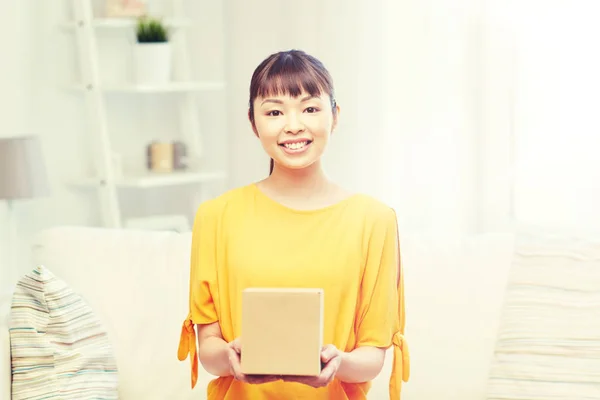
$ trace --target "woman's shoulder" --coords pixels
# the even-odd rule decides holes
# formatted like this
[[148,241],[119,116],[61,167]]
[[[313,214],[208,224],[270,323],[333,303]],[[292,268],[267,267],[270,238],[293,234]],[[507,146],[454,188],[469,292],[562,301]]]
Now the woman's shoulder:
[[222,214],[226,209],[240,207],[247,203],[248,198],[252,194],[251,189],[251,185],[246,185],[230,189],[219,195],[203,202],[198,206],[197,215],[201,215],[205,217],[216,217]]
[[374,222],[377,221],[388,221],[391,219],[396,220],[396,211],[388,203],[372,195],[365,193],[357,193],[352,196],[354,203],[358,210],[356,210],[361,217],[366,218]]

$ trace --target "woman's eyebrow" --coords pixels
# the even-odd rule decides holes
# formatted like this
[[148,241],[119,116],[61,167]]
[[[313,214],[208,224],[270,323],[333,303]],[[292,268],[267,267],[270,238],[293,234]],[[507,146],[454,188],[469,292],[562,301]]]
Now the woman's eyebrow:
[[262,105],[266,103],[270,103],[283,104],[283,101],[276,99],[266,99],[260,104]]
[[[267,98],[261,102],[261,106],[266,103],[272,103],[279,104],[283,104],[283,101],[277,99],[273,99]],[[305,102],[314,98],[320,98],[320,96],[316,96],[310,95],[301,99],[301,102]]]

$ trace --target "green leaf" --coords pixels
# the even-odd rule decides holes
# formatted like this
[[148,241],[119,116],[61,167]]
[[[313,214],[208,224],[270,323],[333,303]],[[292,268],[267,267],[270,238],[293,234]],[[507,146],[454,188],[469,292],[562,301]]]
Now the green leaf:
[[149,17],[140,17],[137,22],[136,31],[136,35],[138,43],[154,43],[167,42],[169,38],[168,32],[166,28],[163,24],[161,20],[154,18]]

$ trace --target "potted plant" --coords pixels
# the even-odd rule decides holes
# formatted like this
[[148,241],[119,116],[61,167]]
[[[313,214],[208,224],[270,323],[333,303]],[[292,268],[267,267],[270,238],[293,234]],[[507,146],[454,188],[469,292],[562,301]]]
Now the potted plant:
[[134,66],[135,79],[138,84],[163,84],[171,81],[171,48],[168,31],[162,22],[158,19],[145,16],[138,18],[136,29],[136,36],[137,42],[135,47]]

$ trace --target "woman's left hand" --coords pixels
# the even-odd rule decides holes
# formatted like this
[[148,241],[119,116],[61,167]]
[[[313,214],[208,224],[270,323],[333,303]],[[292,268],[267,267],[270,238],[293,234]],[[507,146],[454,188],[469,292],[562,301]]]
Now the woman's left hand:
[[321,353],[321,360],[324,365],[319,376],[283,376],[282,379],[286,382],[295,382],[318,388],[327,386],[334,378],[340,366],[342,358],[342,352],[333,345],[331,343],[330,345],[324,346]]

